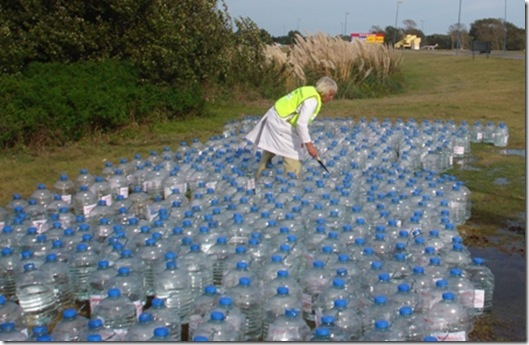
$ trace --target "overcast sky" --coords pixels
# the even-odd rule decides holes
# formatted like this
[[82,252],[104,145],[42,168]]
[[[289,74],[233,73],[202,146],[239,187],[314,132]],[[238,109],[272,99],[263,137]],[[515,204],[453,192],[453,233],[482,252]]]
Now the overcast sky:
[[394,26],[397,17],[397,27],[404,27],[403,20],[412,19],[426,35],[437,34],[447,34],[450,25],[457,24],[460,14],[460,23],[465,25],[468,30],[472,22],[486,18],[495,18],[504,19],[506,10],[506,20],[520,28],[525,28],[526,2],[523,0],[373,0],[224,0],[228,7],[228,12],[232,18],[249,17],[261,28],[266,30],[273,36],[280,36],[285,35],[291,30],[298,30],[303,34],[311,34],[322,32],[331,35],[343,34],[345,30],[349,33],[367,33],[375,24],[383,29],[387,26]]

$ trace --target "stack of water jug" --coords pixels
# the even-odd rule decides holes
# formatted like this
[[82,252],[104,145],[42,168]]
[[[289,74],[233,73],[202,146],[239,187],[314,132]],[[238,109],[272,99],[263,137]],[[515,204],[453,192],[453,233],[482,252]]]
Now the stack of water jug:
[[298,176],[284,173],[278,156],[256,180],[254,175],[262,153],[243,137],[256,124],[257,117],[246,117],[226,124],[222,133],[202,143],[198,139],[156,152],[105,163],[99,173],[80,168],[78,176],[62,174],[48,185],[41,183],[27,198],[15,193],[7,206],[0,208],[0,341],[384,341],[468,340],[475,318],[491,309],[494,277],[482,258],[471,257],[457,228],[471,217],[470,190],[452,175],[443,174],[457,158],[469,156],[471,142],[483,142],[505,147],[509,136],[505,124],[457,124],[452,121],[416,121],[338,118],[319,119],[311,127],[311,135],[329,172],[325,172],[312,157],[303,156],[303,172]]

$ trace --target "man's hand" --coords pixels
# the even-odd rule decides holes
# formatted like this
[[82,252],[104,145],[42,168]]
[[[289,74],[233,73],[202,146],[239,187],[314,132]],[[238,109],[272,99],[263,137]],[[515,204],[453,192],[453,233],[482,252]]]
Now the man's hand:
[[312,143],[313,142],[306,142],[305,145],[309,154],[311,157],[316,158],[318,155],[318,153],[316,149]]

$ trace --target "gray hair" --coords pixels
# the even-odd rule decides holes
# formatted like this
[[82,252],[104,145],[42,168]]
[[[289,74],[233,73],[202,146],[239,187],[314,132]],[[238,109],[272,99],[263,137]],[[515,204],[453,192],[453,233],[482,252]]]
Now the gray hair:
[[325,95],[331,93],[337,94],[338,87],[336,83],[332,78],[325,76],[324,76],[317,81],[316,86],[315,86],[317,91],[322,95]]

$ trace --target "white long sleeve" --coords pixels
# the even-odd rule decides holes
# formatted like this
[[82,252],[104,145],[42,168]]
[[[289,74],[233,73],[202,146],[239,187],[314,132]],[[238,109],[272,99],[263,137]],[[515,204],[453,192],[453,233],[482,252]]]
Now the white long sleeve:
[[296,126],[296,131],[299,136],[301,142],[304,143],[311,142],[310,134],[308,129],[309,121],[317,106],[317,100],[313,98],[308,98],[300,105],[298,109],[299,115]]

